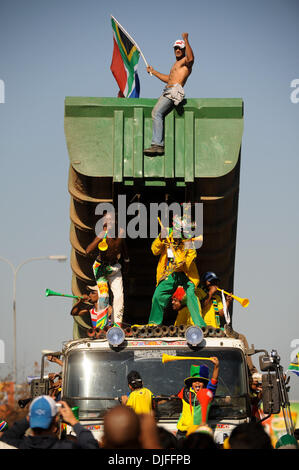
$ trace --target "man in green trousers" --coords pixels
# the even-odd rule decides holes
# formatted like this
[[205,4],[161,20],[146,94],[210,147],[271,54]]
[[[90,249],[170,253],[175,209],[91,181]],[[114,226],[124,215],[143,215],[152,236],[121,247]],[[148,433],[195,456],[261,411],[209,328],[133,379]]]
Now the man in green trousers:
[[151,247],[152,251],[155,256],[160,256],[157,268],[157,285],[153,296],[151,312],[148,323],[151,325],[158,325],[162,324],[165,309],[174,293],[179,285],[184,287],[187,297],[187,306],[190,312],[194,324],[200,327],[206,326],[201,314],[200,307],[194,291],[199,282],[199,276],[195,261],[196,255],[196,249],[185,248],[185,242],[183,238],[173,238],[172,229],[168,237],[163,228],[162,233],[154,240]]

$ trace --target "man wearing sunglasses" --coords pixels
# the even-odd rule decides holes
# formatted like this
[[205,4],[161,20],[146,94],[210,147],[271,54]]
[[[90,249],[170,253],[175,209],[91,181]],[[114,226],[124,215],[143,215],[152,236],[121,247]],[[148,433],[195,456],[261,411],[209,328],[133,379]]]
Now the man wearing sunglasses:
[[168,76],[157,71],[151,66],[147,66],[147,71],[158,78],[166,84],[162,94],[152,111],[152,119],[153,123],[152,134],[152,142],[150,147],[144,150],[144,154],[150,156],[164,155],[164,118],[174,107],[179,105],[184,100],[184,91],[183,87],[192,71],[192,67],[194,62],[194,55],[188,39],[188,33],[182,33],[182,39],[177,40],[173,45],[176,61],[172,67]]

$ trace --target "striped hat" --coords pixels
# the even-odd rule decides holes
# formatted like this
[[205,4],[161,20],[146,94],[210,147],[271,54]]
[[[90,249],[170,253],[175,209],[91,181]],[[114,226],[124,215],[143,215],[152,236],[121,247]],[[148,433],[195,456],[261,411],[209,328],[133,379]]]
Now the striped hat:
[[197,378],[198,379],[206,384],[209,382],[209,370],[207,366],[203,365],[191,365],[190,368],[190,377],[189,377],[184,380],[185,384],[188,388],[192,386],[192,382],[197,381]]

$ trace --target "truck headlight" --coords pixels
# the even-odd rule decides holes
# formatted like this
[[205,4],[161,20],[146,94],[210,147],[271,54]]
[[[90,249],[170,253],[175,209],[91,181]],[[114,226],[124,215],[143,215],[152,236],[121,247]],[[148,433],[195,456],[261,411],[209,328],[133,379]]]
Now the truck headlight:
[[119,327],[111,327],[108,331],[106,335],[107,340],[110,346],[114,347],[118,347],[119,346],[124,342],[125,338],[125,334],[123,330]]
[[196,326],[191,326],[189,327],[188,327],[185,333],[186,342],[192,346],[197,346],[202,342],[203,338],[203,333],[200,327]]

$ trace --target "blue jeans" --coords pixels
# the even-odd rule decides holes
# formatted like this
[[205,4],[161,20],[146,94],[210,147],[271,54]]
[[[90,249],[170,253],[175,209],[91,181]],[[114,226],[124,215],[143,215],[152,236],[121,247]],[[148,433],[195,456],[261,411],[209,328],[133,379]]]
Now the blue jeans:
[[173,101],[161,95],[152,111],[152,145],[164,146],[164,117],[174,106]]

